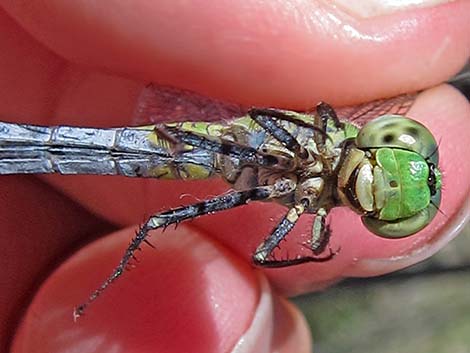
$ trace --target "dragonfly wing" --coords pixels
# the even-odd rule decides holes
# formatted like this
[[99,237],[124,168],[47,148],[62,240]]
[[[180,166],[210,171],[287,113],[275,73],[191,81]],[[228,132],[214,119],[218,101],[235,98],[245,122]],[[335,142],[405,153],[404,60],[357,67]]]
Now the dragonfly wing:
[[360,126],[364,125],[369,121],[381,115],[390,114],[406,115],[413,104],[417,96],[416,92],[411,94],[405,94],[390,98],[377,100],[370,102],[350,107],[341,108],[336,110],[339,117],[343,120],[349,120]]
[[245,115],[247,111],[239,105],[208,98],[190,91],[182,90],[166,86],[161,86],[154,84],[150,84],[144,88],[138,100],[137,106],[134,115],[134,119],[133,123],[138,126],[151,123],[166,122],[197,121],[219,121],[228,120]]

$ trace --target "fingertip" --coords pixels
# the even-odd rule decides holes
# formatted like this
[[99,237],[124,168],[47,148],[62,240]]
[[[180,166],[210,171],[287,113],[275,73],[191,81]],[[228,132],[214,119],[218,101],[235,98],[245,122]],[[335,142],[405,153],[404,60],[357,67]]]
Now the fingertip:
[[12,352],[61,352],[69,350],[90,351],[94,349],[109,351],[118,347],[125,351],[170,351],[213,352],[228,351],[249,326],[258,302],[259,290],[256,275],[243,263],[227,255],[212,243],[186,227],[181,227],[177,230],[168,230],[158,239],[154,239],[157,250],[147,249],[137,255],[140,260],[135,269],[127,273],[103,293],[98,300],[88,307],[84,315],[74,324],[72,314],[73,308],[85,299],[110,272],[134,232],[134,228],[124,230],[95,242],[80,251],[60,267],[43,285],[36,295],[23,320],[14,341]]
[[312,334],[303,313],[293,304],[287,300],[281,297],[277,297],[277,308],[274,319],[276,326],[274,330],[274,344],[277,352],[284,353],[296,352],[299,353],[312,353]]
[[55,51],[73,62],[101,68],[133,77],[197,91],[212,96],[250,105],[273,105],[287,108],[306,109],[319,100],[325,100],[337,105],[352,104],[423,88],[441,82],[461,68],[468,56],[469,49],[465,34],[469,28],[469,2],[455,1],[438,6],[410,10],[366,20],[352,19],[334,7],[322,2],[289,1],[272,3],[268,7],[264,2],[245,0],[239,2],[219,1],[216,6],[201,6],[197,3],[166,1],[153,2],[135,1],[131,4],[114,1],[99,4],[89,1],[49,1],[47,7],[40,1],[20,2],[4,1],[5,8],[36,37]]
[[258,271],[260,282],[260,299],[254,316],[250,326],[240,338],[231,353],[239,353],[278,352],[282,353],[293,352],[305,353],[310,352],[312,346],[310,329],[303,315],[298,308],[286,299],[278,296],[274,294],[268,282],[262,273]]

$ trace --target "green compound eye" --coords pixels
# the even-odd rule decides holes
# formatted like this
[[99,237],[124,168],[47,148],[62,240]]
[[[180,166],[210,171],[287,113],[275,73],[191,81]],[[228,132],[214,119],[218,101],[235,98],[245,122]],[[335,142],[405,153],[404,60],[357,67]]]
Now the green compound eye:
[[[360,131],[356,139],[357,148],[375,151],[377,162],[383,169],[386,176],[385,181],[380,187],[384,189],[384,194],[388,195],[384,205],[376,216],[363,216],[362,221],[367,228],[377,235],[388,238],[400,238],[409,236],[419,231],[429,224],[436,214],[440,205],[441,191],[441,174],[437,167],[439,159],[437,143],[430,131],[420,123],[400,115],[384,115],[367,123]],[[428,176],[420,179],[413,179],[417,174],[413,167],[416,160],[421,158],[426,160],[428,172]],[[403,157],[408,153],[404,149],[422,156],[407,164]],[[399,180],[398,185],[393,184],[397,191],[387,188],[391,180]],[[387,218],[386,214],[393,206],[396,211],[396,216]],[[383,155],[386,153],[396,159],[379,159],[379,155]],[[419,207],[415,211],[405,213],[404,210],[412,210],[413,206]],[[429,193],[424,189],[420,192],[420,186],[427,189],[426,182],[429,187]],[[420,202],[428,205],[423,208],[417,206]],[[388,167],[380,162],[388,162]]]
[[432,201],[429,206],[410,217],[399,219],[395,221],[386,221],[371,217],[363,216],[362,221],[368,230],[379,236],[386,238],[401,238],[409,236],[418,232],[428,225],[432,220],[436,214],[440,203],[441,193],[440,189],[437,189],[436,194],[431,197]]
[[360,131],[356,139],[357,146],[362,149],[368,149],[386,147],[395,147],[404,149],[418,153],[429,162],[437,166],[439,161],[438,150],[438,146],[432,134],[425,126],[418,122],[400,115],[384,115],[367,123]]

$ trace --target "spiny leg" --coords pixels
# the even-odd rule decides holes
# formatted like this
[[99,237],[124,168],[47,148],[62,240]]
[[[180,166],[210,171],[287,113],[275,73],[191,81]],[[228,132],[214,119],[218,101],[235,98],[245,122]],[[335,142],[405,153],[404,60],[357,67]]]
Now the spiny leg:
[[318,255],[322,253],[328,245],[330,236],[330,227],[326,224],[326,220],[328,213],[324,208],[320,208],[317,212],[315,216],[314,223],[312,229],[312,236],[310,244],[310,249],[312,250],[313,254]]
[[167,211],[151,216],[140,228],[136,235],[132,240],[125,252],[119,264],[101,286],[92,293],[86,302],[76,307],[74,311],[74,318],[76,319],[82,315],[87,307],[99,297],[107,287],[120,277],[129,264],[134,255],[134,252],[139,249],[143,242],[147,242],[149,231],[161,228],[165,228],[170,225],[179,223],[186,220],[195,218],[199,216],[229,209],[246,204],[251,201],[264,200],[281,197],[291,193],[295,188],[295,183],[288,179],[279,179],[274,185],[259,187],[243,191],[238,191],[223,195],[201,202]]
[[249,112],[250,117],[287,148],[301,158],[308,158],[308,154],[306,151],[290,133],[282,127],[278,125],[274,119],[286,121],[305,128],[313,130],[318,134],[323,135],[326,140],[330,138],[326,132],[326,130],[314,125],[308,123],[287,114],[281,111],[273,109],[268,109],[252,108]]
[[[160,138],[155,143],[165,149],[169,154],[167,160],[165,161],[163,171],[159,174],[151,176],[160,177],[166,177],[169,179],[206,179],[219,172],[216,165],[217,163],[211,154],[201,149],[197,150],[187,148],[188,146],[180,142],[176,137],[172,135],[161,125],[156,125],[154,128],[154,132]],[[200,167],[198,174],[193,174],[191,170],[187,170],[192,166],[196,166]]]
[[249,112],[250,118],[252,114],[257,115],[265,116],[292,123],[298,126],[317,131],[318,133],[323,134],[325,138],[329,138],[329,137],[326,131],[315,125],[302,120],[295,117],[285,112],[276,109],[268,108],[252,108]]
[[325,127],[326,129],[327,122],[328,120],[332,120],[336,128],[340,129],[344,127],[344,123],[340,121],[334,109],[328,104],[324,102],[319,102],[316,107],[316,111],[318,115],[321,119],[322,120]]
[[285,267],[310,262],[324,262],[333,258],[334,254],[330,253],[328,256],[322,257],[308,256],[295,258],[295,259],[280,260],[270,259],[274,250],[292,229],[300,217],[305,211],[307,205],[306,203],[302,203],[296,205],[288,211],[286,215],[271,233],[257,248],[253,256],[253,263],[262,267],[272,268]]
[[300,144],[290,133],[276,122],[271,115],[259,114],[264,111],[254,110],[254,109],[249,112],[250,117],[285,147],[296,155],[303,159],[307,159],[309,155],[307,150],[303,147]]
[[292,229],[300,217],[305,211],[305,204],[298,204],[291,208],[288,212],[278,224],[267,238],[258,246],[253,256],[253,260],[255,264],[259,265],[263,265],[267,262],[269,257],[273,251]]
[[[219,138],[210,139],[201,135],[187,131],[180,130],[176,127],[164,126],[159,126],[155,132],[163,138],[167,138],[167,134],[172,137],[170,142],[177,141],[181,143],[216,153],[222,154],[240,160],[241,163],[247,165],[257,165],[269,168],[287,170],[291,170],[293,167],[293,163],[291,159],[277,155],[260,152],[254,148],[231,141],[222,140]],[[165,131],[164,135],[161,134],[161,130]]]
[[[316,114],[314,118],[315,124],[325,131],[327,130],[329,120],[333,121],[334,125],[338,129],[342,128],[344,125],[338,118],[335,111],[331,106],[324,102],[320,102],[316,107]],[[322,160],[324,164],[324,169],[326,173],[331,173],[334,167],[331,165],[331,161],[328,157],[328,150],[326,144],[326,139],[324,135],[314,131],[313,138],[316,144],[319,154],[323,157]]]
[[328,261],[332,260],[337,253],[331,251],[328,255],[322,257],[312,256],[306,256],[298,257],[293,259],[277,260],[268,260],[258,265],[265,268],[280,268],[293,266],[302,264],[315,262],[316,263],[328,262]]

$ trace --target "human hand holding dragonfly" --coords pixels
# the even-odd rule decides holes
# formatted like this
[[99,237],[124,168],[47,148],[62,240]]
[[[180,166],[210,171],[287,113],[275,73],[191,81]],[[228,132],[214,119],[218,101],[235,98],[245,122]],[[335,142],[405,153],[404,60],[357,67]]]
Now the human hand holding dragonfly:
[[[408,114],[428,125],[439,141],[444,180],[443,213],[430,227],[413,237],[392,242],[367,234],[356,215],[344,210],[335,211],[330,221],[333,228],[332,246],[341,250],[331,262],[264,272],[276,289],[274,293],[249,263],[251,253],[285,211],[279,206],[255,203],[246,207],[193,221],[151,236],[157,250],[145,249],[136,270],[126,274],[76,325],[71,320],[72,307],[84,300],[114,265],[145,215],[224,192],[227,188],[219,182],[186,183],[85,176],[73,177],[50,176],[38,178],[2,177],[2,236],[6,301],[1,306],[10,334],[37,281],[85,238],[97,237],[113,228],[120,230],[85,249],[57,271],[37,294],[14,344],[14,351],[59,351],[71,347],[99,347],[103,351],[117,345],[132,350],[212,352],[229,351],[238,343],[243,351],[310,351],[309,335],[301,315],[281,296],[297,294],[325,286],[347,276],[367,276],[389,272],[426,258],[443,246],[454,234],[469,211],[464,207],[468,197],[470,168],[460,160],[469,150],[469,107],[464,98],[447,85],[424,91]],[[220,3],[210,8],[188,4],[135,2],[131,5],[51,2],[22,4],[4,1],[4,12],[0,19],[4,43],[1,88],[1,118],[39,124],[77,124],[87,126],[124,126],[133,123],[133,112],[144,81],[153,81],[194,90],[212,96],[249,105],[309,109],[321,100],[337,105],[347,105],[431,87],[459,70],[469,52],[465,35],[468,31],[468,2],[459,1],[435,8],[414,9],[371,19],[345,17],[339,10],[314,3],[296,5],[288,10],[286,2],[266,8],[260,3]],[[306,217],[296,227],[293,234],[310,233],[311,221]],[[281,251],[292,253],[298,243],[283,243]]]

